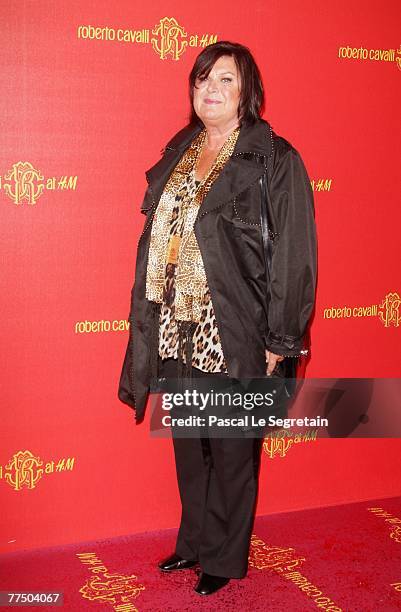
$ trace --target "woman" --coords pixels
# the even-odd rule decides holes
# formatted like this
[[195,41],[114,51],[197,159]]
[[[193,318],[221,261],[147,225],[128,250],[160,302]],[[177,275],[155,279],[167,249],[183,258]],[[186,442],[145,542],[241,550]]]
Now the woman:
[[[299,154],[288,141],[274,133],[268,122],[261,118],[264,96],[260,72],[248,48],[239,44],[223,41],[207,46],[198,56],[189,77],[191,115],[189,123],[167,143],[161,159],[146,173],[148,186],[141,209],[147,217],[138,245],[135,281],[131,294],[130,335],[119,384],[119,399],[135,409],[137,423],[142,421],[151,381],[156,377],[209,377],[211,381],[258,378],[271,375],[278,361],[305,353],[304,339],[314,303],[316,276],[316,242],[313,195],[307,172]],[[182,517],[174,553],[159,563],[161,570],[170,571],[191,567],[198,562],[202,571],[194,590],[201,594],[211,594],[227,584],[231,578],[245,577],[255,508],[261,444],[261,438],[181,438],[173,436],[177,475],[182,505]],[[270,273],[266,274],[260,215],[261,206],[266,206],[260,180],[267,172],[274,242]]]

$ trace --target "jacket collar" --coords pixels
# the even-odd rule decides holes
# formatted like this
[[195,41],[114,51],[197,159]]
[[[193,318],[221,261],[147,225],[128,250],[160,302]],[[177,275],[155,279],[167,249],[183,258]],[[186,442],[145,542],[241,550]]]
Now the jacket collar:
[[[261,155],[269,155],[271,152],[270,125],[265,119],[260,119],[250,126],[242,125],[233,154],[252,152]],[[202,130],[203,126],[188,124],[173,137],[165,146],[164,151],[169,150],[175,150],[184,151],[189,145],[195,136]]]
[[[246,125],[241,126],[237,141],[232,155],[204,199],[200,208],[201,213],[206,212],[229,201],[256,181],[265,171],[268,159],[273,151],[269,122],[260,119],[250,126]],[[202,130],[203,126],[188,124],[173,137],[164,148],[164,155],[156,164],[146,171],[147,180],[152,189],[154,201],[158,202],[168,178],[185,150],[190,144],[195,136]]]

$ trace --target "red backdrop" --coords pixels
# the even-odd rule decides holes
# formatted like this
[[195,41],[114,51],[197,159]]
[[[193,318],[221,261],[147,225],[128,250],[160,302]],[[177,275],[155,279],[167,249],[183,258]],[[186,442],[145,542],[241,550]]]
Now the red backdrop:
[[[248,45],[261,69],[267,94],[266,119],[301,152],[314,187],[319,244],[319,272],[316,310],[312,327],[312,356],[307,375],[330,377],[400,377],[400,319],[397,303],[401,290],[399,271],[400,247],[399,99],[401,76],[399,1],[326,2],[316,10],[316,1],[205,1],[197,5],[177,0],[146,3],[69,0],[3,1],[0,8],[2,145],[0,152],[2,343],[2,420],[0,478],[2,523],[0,551],[6,551],[177,526],[180,513],[171,442],[149,437],[149,413],[143,425],[136,427],[132,410],[117,400],[118,381],[128,336],[127,321],[135,261],[136,243],[144,222],[139,210],[145,186],[144,171],[156,162],[166,141],[187,122],[187,77],[197,54],[210,41],[228,39]],[[400,440],[329,439],[293,445],[284,457],[264,455],[260,479],[259,514],[400,494],[399,467]]]

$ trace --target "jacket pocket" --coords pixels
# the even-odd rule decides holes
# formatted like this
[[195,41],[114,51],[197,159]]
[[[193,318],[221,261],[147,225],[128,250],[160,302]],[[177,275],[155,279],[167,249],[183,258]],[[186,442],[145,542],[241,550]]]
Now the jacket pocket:
[[233,211],[233,215],[235,219],[249,225],[260,225],[260,192],[252,186],[246,189],[234,197],[232,201]]

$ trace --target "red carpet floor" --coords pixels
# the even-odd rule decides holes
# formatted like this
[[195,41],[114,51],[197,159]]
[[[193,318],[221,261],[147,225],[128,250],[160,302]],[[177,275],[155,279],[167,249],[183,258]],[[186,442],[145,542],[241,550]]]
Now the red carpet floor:
[[[0,590],[64,591],[64,606],[41,608],[68,611],[93,610],[144,611],[224,610],[275,611],[341,610],[346,611],[401,611],[401,498],[389,498],[325,508],[257,517],[253,533],[248,576],[241,580],[233,580],[219,592],[209,596],[200,596],[191,589],[196,584],[198,568],[168,574],[160,572],[156,567],[157,561],[174,550],[176,530],[140,534],[55,548],[11,553],[0,556]],[[2,607],[2,611],[16,608]]]

